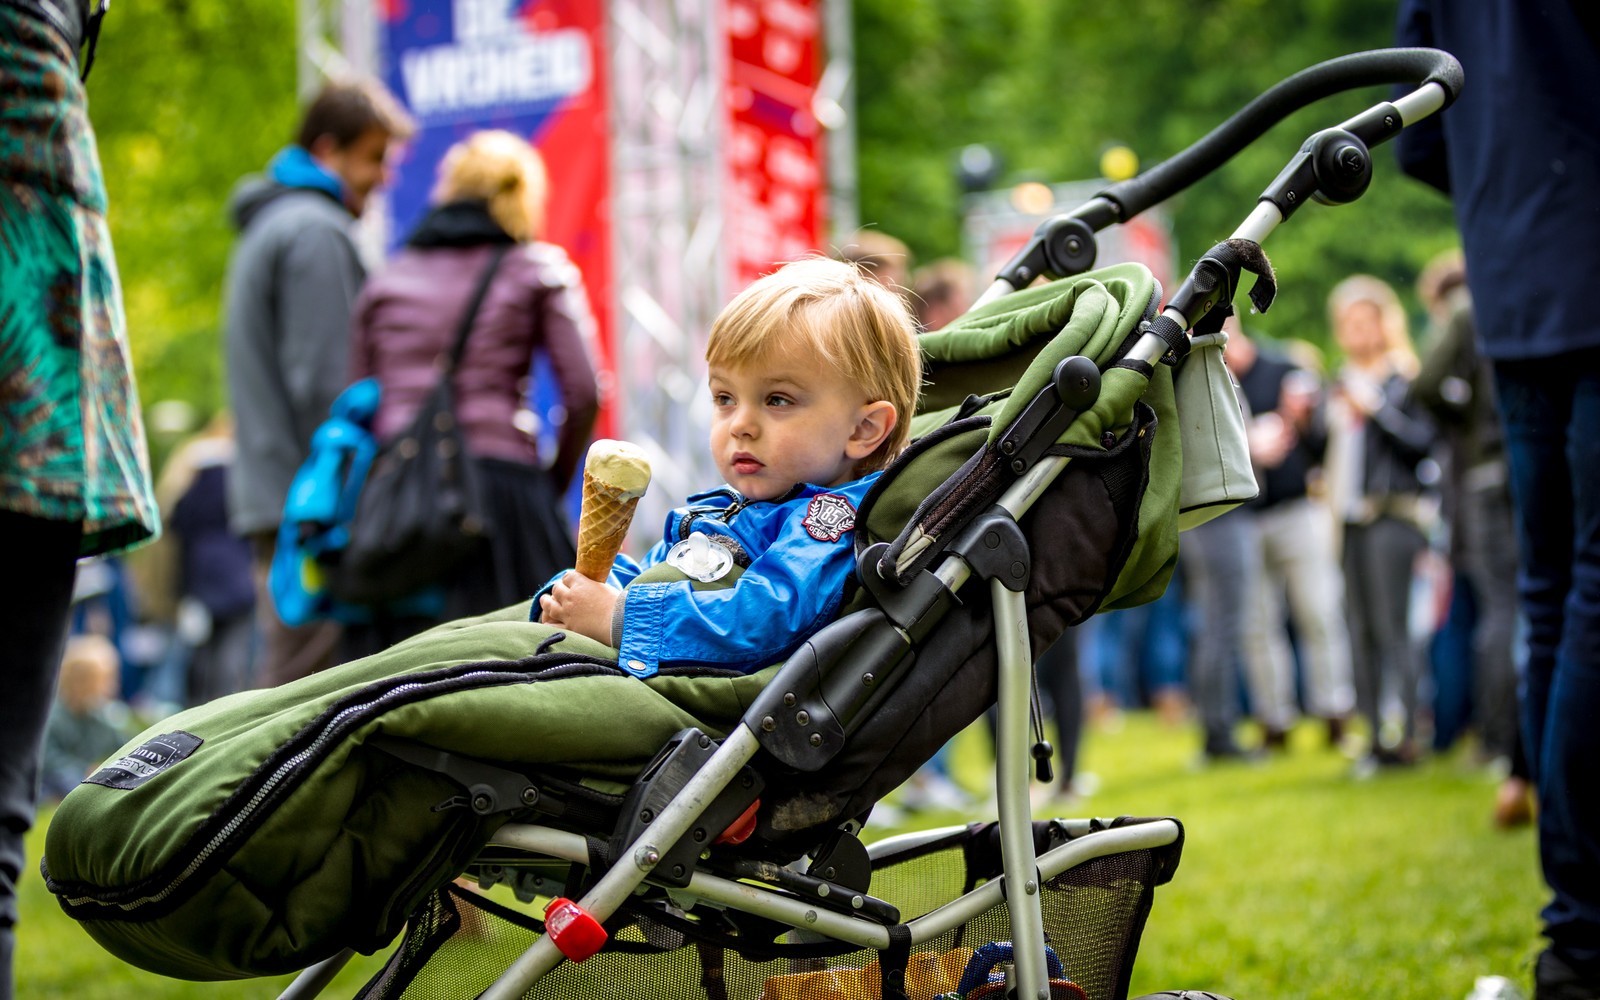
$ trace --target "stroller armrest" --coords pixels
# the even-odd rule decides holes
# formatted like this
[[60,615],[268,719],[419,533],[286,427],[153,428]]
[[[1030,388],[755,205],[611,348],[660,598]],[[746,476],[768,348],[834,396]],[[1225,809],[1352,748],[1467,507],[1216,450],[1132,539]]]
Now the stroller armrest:
[[[820,630],[795,651],[746,712],[742,721],[757,737],[764,749],[783,763],[802,771],[817,771],[842,749],[850,725],[868,703],[882,697],[893,685],[891,680],[902,661],[913,656],[910,638],[879,609],[870,608],[847,615]],[[858,669],[840,669],[847,660]]]

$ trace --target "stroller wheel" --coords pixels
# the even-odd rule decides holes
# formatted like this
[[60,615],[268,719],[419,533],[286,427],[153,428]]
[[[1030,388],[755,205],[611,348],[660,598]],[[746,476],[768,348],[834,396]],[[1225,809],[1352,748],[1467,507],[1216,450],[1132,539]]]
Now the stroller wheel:
[[1230,1000],[1230,998],[1212,992],[1199,990],[1174,990],[1142,995],[1135,1000],[1177,1000]]

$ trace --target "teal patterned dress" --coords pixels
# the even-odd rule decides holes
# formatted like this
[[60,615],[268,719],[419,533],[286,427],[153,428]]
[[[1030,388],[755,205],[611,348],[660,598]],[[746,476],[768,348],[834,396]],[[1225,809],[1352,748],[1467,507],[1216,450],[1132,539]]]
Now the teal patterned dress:
[[106,197],[83,88],[74,71],[77,62],[64,40],[38,17],[0,3],[0,509],[40,518],[82,523],[82,556],[116,551],[154,536],[159,529],[143,429],[127,346],[121,291],[105,217]]

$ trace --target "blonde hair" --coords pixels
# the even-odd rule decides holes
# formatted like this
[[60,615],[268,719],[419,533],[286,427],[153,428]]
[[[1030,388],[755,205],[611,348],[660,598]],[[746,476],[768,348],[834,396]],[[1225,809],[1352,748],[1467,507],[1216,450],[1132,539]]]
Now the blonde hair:
[[897,420],[883,444],[856,466],[860,474],[885,467],[906,445],[922,382],[922,361],[913,321],[903,299],[848,263],[816,257],[793,262],[751,284],[721,311],[711,327],[705,358],[710,366],[740,366],[768,359],[776,350],[799,349],[819,356],[863,390],[868,402],[887,401],[896,408]]
[[1373,305],[1379,313],[1379,323],[1385,346],[1385,356],[1394,369],[1407,378],[1415,377],[1420,365],[1410,336],[1406,313],[1396,292],[1388,283],[1372,275],[1358,274],[1344,279],[1333,288],[1328,297],[1328,314],[1330,325],[1336,329],[1341,315],[1350,307],[1363,303]]
[[537,150],[524,139],[504,130],[486,130],[477,132],[452,146],[441,161],[433,197],[435,204],[466,200],[484,201],[491,218],[515,240],[525,242],[541,238],[544,232],[548,186],[545,165]]
[[71,636],[65,646],[58,681],[59,695],[62,701],[75,711],[83,712],[116,697],[119,685],[120,657],[114,645],[104,636],[91,633]]

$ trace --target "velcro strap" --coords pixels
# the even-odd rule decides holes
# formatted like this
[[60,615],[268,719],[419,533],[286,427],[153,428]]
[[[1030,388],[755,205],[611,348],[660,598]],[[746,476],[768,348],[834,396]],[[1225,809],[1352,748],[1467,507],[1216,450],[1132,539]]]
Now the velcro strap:
[[1241,270],[1256,275],[1257,279],[1249,293],[1250,300],[1258,312],[1265,313],[1275,298],[1276,290],[1275,274],[1270,261],[1259,244],[1246,239],[1234,238],[1215,245],[1201,260],[1214,260],[1223,266],[1234,287],[1229,289],[1227,298],[1230,302]]

